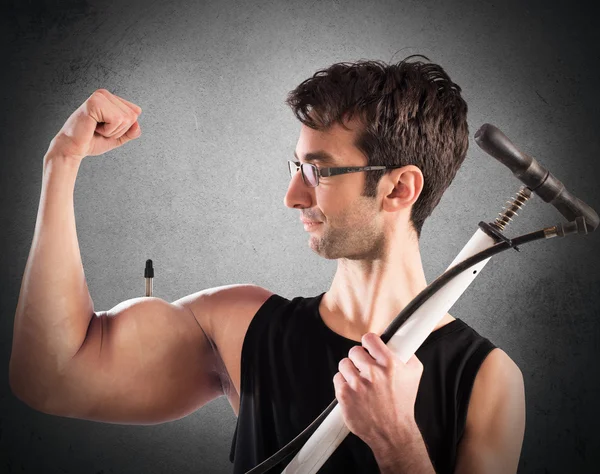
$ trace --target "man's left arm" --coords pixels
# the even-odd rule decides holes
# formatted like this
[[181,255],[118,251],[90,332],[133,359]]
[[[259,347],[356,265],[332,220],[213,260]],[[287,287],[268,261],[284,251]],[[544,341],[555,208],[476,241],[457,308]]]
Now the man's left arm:
[[498,348],[491,351],[480,367],[475,378],[469,403],[464,433],[458,447],[455,474],[472,474],[476,473],[493,474],[516,473],[518,466],[525,430],[525,398],[523,377],[521,371],[505,352]]

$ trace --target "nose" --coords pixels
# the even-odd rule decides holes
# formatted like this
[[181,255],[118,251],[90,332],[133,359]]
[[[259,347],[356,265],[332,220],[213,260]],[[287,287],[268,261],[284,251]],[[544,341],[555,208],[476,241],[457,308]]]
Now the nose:
[[305,185],[304,181],[302,179],[301,172],[299,169],[291,179],[284,199],[284,203],[287,207],[301,209],[312,207],[314,200],[313,193],[315,188],[311,188]]

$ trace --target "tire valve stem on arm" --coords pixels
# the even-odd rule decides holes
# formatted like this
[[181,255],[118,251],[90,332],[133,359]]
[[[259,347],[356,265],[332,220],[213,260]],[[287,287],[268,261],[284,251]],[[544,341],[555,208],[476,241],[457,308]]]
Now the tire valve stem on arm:
[[152,259],[147,259],[146,262],[144,274],[145,282],[145,296],[148,297],[152,296],[153,288],[153,284],[154,270],[152,264]]

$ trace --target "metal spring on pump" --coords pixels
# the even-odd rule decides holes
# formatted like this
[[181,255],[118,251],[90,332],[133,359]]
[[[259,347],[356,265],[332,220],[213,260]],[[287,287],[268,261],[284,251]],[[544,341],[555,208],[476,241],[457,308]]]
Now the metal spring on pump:
[[499,215],[492,224],[502,231],[503,231],[510,222],[514,216],[518,216],[516,211],[522,209],[525,203],[531,196],[531,190],[526,186],[522,186],[520,190],[517,192],[517,196],[510,201],[506,201],[507,206],[503,207],[503,212],[499,213]]

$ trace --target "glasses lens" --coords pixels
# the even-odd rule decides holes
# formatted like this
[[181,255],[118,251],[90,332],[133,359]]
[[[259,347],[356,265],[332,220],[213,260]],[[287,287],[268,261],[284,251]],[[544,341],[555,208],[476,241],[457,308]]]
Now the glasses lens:
[[293,178],[294,174],[298,171],[298,168],[295,163],[291,161],[287,161],[288,165],[289,173],[290,173],[290,177]]
[[307,185],[311,187],[316,187],[318,183],[318,178],[316,166],[309,164],[305,163],[301,165],[304,178]]

